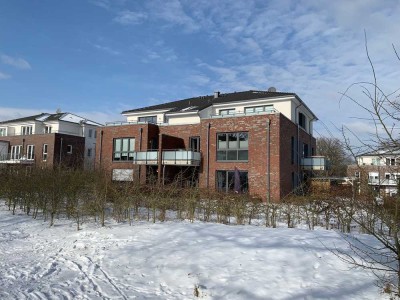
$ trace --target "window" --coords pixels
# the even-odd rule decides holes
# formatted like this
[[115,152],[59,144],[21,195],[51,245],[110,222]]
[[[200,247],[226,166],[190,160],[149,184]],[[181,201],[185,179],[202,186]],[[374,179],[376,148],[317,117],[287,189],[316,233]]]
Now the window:
[[95,129],[94,133],[94,137],[96,140],[97,136],[97,131]]
[[15,146],[11,146],[11,157],[9,158],[14,159],[20,159],[21,157],[21,155],[22,145],[17,145]]
[[27,159],[30,160],[34,160],[34,145],[28,145],[27,148]]
[[248,132],[233,132],[231,133],[217,133],[217,161],[248,161]]
[[231,171],[220,170],[216,171],[216,182],[217,190],[223,192],[248,192],[248,171],[241,171],[237,170]]
[[44,131],[45,134],[51,133],[52,131],[52,127],[50,125],[46,125],[48,126],[45,126]]
[[117,138],[119,139],[114,139],[113,154],[113,160],[116,161],[132,161],[133,159],[134,154],[135,138]]
[[138,118],[138,122],[142,122],[156,124],[157,122],[157,116],[148,116],[144,117],[140,117]]
[[355,177],[358,178],[360,178],[360,172],[358,171],[355,172]]
[[89,129],[88,133],[88,137],[91,138],[93,133],[93,130],[91,129]]
[[0,128],[0,136],[6,136],[7,129],[5,128]]
[[200,152],[200,137],[190,137],[189,140],[190,150],[193,151]]
[[33,129],[32,126],[21,126],[21,134],[24,135],[31,135],[33,133]]
[[219,111],[219,115],[234,115],[235,113],[235,109],[220,109]]
[[308,144],[303,143],[303,157],[308,157],[309,155],[308,150],[309,152]]
[[90,157],[92,156],[92,150],[93,149],[89,148],[87,150],[87,156]]
[[303,113],[299,112],[299,121],[298,121],[300,126],[304,129],[306,129],[306,117]]
[[42,157],[43,161],[47,161],[48,153],[48,144],[43,144],[43,146]]
[[67,145],[67,154],[72,154],[72,145]]
[[386,158],[386,165],[394,166],[395,164],[395,159],[393,158]]
[[269,112],[273,110],[273,105],[266,105],[264,106],[246,107],[245,106],[244,112],[245,110],[245,114],[255,114],[265,112]]

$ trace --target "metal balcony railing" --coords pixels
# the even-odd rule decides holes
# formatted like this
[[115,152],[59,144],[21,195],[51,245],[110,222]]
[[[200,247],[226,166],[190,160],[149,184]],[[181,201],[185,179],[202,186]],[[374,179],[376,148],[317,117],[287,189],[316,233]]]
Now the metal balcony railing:
[[398,180],[394,179],[383,179],[369,178],[368,180],[368,184],[371,185],[391,186],[397,186],[398,182]]
[[13,164],[30,164],[34,163],[34,158],[29,158],[26,156],[21,154],[9,153],[5,155],[0,155],[0,163]]
[[247,116],[260,115],[272,114],[279,113],[277,112],[279,111],[274,108],[270,108],[264,111],[254,112],[237,111],[233,113],[229,114],[223,114],[211,115],[210,118],[220,118],[239,117]]
[[[161,163],[164,165],[172,165],[195,166],[199,166],[200,164],[201,156],[199,152],[182,150],[166,150],[162,152]],[[140,152],[133,152],[133,163],[135,164],[154,165],[158,165],[158,161],[159,151],[144,151]]]

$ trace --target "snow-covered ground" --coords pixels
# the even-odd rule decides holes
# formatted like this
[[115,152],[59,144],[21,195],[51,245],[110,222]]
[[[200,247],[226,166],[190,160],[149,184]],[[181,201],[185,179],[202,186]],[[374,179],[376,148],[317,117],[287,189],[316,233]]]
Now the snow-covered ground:
[[209,223],[170,222],[160,223],[137,222],[132,226],[110,222],[103,229],[94,223],[87,223],[78,233],[74,224],[67,220],[58,220],[53,228],[49,228],[49,223],[21,214],[13,216],[4,205],[0,205],[0,299],[198,299],[249,299],[387,299],[375,285],[376,278],[369,271],[351,268],[327,250],[322,244],[348,247],[335,231],[279,228],[275,229],[258,226],[231,226]]

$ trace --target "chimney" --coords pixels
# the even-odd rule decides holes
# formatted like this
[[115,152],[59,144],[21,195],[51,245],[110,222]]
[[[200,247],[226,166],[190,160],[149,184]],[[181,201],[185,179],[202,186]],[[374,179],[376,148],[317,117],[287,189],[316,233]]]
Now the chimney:
[[214,98],[218,98],[220,96],[220,92],[219,91],[215,91],[214,94]]

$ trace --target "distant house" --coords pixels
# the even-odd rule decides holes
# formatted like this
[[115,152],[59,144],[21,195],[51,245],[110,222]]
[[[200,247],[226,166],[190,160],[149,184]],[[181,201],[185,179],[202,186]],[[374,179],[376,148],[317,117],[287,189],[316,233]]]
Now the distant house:
[[397,189],[398,181],[400,178],[400,150],[394,149],[391,150],[387,149],[381,149],[381,150],[370,152],[357,156],[357,164],[348,167],[348,175],[356,178],[367,183],[370,187],[382,196],[392,196],[397,194]]
[[40,165],[52,166],[57,165],[61,165],[69,167],[82,167],[91,168],[94,164],[94,160],[96,141],[96,129],[100,124],[86,119],[71,113],[58,113],[54,114],[46,113],[42,113],[37,115],[0,122],[0,167],[23,165],[27,166]]
[[182,185],[196,185],[202,188],[213,189],[225,192],[248,193],[266,200],[277,201],[301,186],[314,168],[322,169],[326,166],[323,158],[314,159],[316,141],[313,135],[313,124],[318,118],[296,94],[277,92],[273,88],[268,91],[248,91],[222,94],[216,91],[213,95],[190,98],[157,105],[124,111],[122,115],[126,117],[126,122],[110,123],[103,127],[99,127],[96,151],[96,166],[107,170],[114,180],[137,180],[143,183],[156,179],[161,183],[178,182]]

